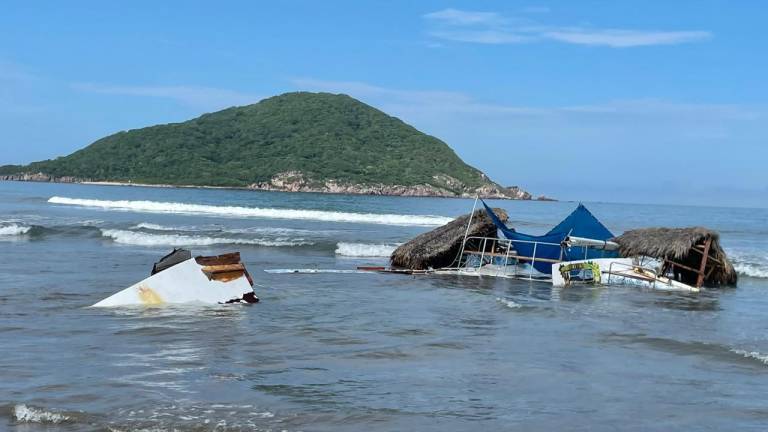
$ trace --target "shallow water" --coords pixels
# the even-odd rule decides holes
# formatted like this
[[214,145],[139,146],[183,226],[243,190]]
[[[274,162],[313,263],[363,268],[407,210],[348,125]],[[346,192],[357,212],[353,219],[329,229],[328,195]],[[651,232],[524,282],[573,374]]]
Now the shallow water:
[[[560,290],[545,284],[506,280],[343,273],[273,274],[261,270],[293,268],[350,269],[362,264],[383,264],[390,248],[448,218],[470,211],[470,200],[338,196],[214,190],[140,188],[0,182],[0,430],[22,431],[233,430],[343,431],[434,430],[669,430],[673,429],[762,430],[768,422],[768,318],[768,210],[587,204],[615,233],[634,227],[658,225],[705,225],[719,230],[741,273],[738,289],[708,290],[698,295],[656,292],[630,287],[576,287]],[[93,309],[86,307],[148,275],[152,263],[175,245],[190,244],[197,255],[239,250],[257,282],[258,305]],[[534,234],[545,231],[576,207],[574,203],[493,202],[509,210],[514,225]],[[48,202],[51,197],[96,200],[87,206]],[[134,201],[153,201],[151,209]]]

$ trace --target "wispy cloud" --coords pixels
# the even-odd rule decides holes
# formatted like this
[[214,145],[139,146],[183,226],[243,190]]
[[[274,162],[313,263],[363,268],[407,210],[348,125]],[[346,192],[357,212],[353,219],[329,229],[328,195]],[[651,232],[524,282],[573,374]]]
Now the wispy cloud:
[[143,97],[152,97],[170,99],[191,107],[203,109],[219,109],[233,106],[250,104],[259,101],[261,97],[251,94],[225,89],[200,86],[145,86],[117,85],[94,83],[76,83],[71,85],[73,89],[86,92],[109,95],[119,95]]
[[478,100],[462,92],[427,90],[407,90],[388,88],[357,81],[332,81],[307,78],[293,79],[293,83],[298,89],[339,93],[344,93],[371,103],[385,110],[399,113],[406,112],[423,111],[448,113],[538,115],[546,112],[542,109],[530,107],[523,107],[486,103]]
[[479,12],[454,9],[446,9],[423,15],[429,24],[428,34],[434,38],[453,41],[487,44],[514,44],[541,41],[554,41],[563,43],[621,48],[658,45],[669,45],[701,41],[713,37],[711,32],[698,30],[672,31],[605,28],[552,26],[534,22],[529,19],[506,16],[496,12]]
[[507,32],[502,30],[459,30],[452,29],[448,30],[433,31],[429,33],[432,37],[452,41],[487,44],[510,44],[532,42],[536,40],[536,37],[524,34]]
[[678,102],[655,98],[630,99],[626,100],[611,100],[599,103],[572,105],[538,106],[505,104],[482,101],[464,92],[433,90],[408,90],[385,87],[357,81],[344,81],[322,80],[310,78],[296,78],[291,81],[300,90],[320,91],[347,94],[389,111],[418,113],[447,113],[484,116],[499,115],[520,117],[543,116],[581,116],[598,115],[604,118],[608,116],[657,117],[669,116],[716,117],[735,120],[755,120],[768,118],[768,114],[765,109],[735,104],[699,104]]
[[494,12],[482,12],[464,11],[450,8],[439,11],[428,13],[424,15],[425,18],[442,22],[445,24],[462,26],[471,25],[494,25],[503,24],[505,20],[502,15]]
[[574,44],[589,45],[599,45],[619,48],[655,45],[671,45],[699,41],[710,38],[711,34],[705,31],[641,31],[610,29],[599,30],[578,28],[564,28],[555,30],[548,30],[541,33],[543,37],[558,41]]
[[[445,140],[468,163],[480,167],[495,180],[511,184],[521,183],[538,192],[552,193],[561,198],[596,199],[614,194],[622,188],[642,186],[643,194],[658,196],[665,188],[648,186],[649,179],[656,184],[699,175],[702,166],[717,166],[722,172],[733,173],[726,179],[703,180],[701,187],[710,187],[725,181],[729,187],[764,181],[764,169],[759,158],[745,159],[742,154],[760,154],[764,144],[762,139],[768,132],[768,106],[762,105],[699,103],[651,98],[599,101],[586,103],[537,105],[483,99],[464,92],[397,88],[356,81],[334,81],[304,78],[292,81],[296,89],[346,93],[399,118],[421,130]],[[669,165],[670,169],[653,171],[653,178],[644,170],[628,172],[611,180],[602,190],[587,177],[566,174],[552,177],[552,173],[573,173],[574,162],[589,160],[591,164],[617,171],[643,157]],[[684,193],[666,195],[671,200],[685,197]],[[547,169],[542,171],[536,160],[546,160]]]
[[548,13],[552,10],[548,7],[544,6],[529,6],[524,8],[523,8],[522,12],[532,14],[543,14]]

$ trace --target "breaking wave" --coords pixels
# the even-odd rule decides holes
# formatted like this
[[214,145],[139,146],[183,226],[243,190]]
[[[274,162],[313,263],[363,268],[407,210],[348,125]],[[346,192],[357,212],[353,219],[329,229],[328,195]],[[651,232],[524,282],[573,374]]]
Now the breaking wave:
[[395,244],[373,244],[349,243],[339,242],[335,251],[335,254],[342,256],[353,257],[389,257],[392,253],[399,245]]
[[759,352],[755,351],[749,351],[737,349],[731,349],[730,351],[736,354],[742,355],[743,357],[756,360],[768,366],[768,354],[763,354]]
[[733,264],[736,271],[740,276],[744,276],[756,278],[768,278],[768,253],[755,250],[728,250],[727,252]]
[[13,223],[8,225],[0,226],[0,236],[15,236],[27,234],[31,228],[30,226],[24,226]]
[[13,417],[17,422],[36,423],[50,423],[57,424],[71,420],[70,417],[60,413],[48,411],[27,406],[28,405],[20,404],[13,407]]
[[114,229],[102,229],[101,232],[104,237],[110,237],[115,243],[143,246],[204,246],[220,244],[233,244],[283,247],[309,245],[314,244],[301,238],[295,239],[287,239],[279,238],[271,240],[265,239],[232,238],[201,236],[192,236],[177,234],[154,234],[124,230]]
[[359,213],[296,209],[288,209],[208,205],[170,202],[121,200],[117,201],[73,198],[54,196],[48,200],[49,203],[128,211],[158,213],[175,213],[205,215],[225,217],[245,217],[300,220],[313,220],[331,222],[365,223],[376,224],[411,226],[433,226],[446,224],[453,219],[443,216]]
[[750,264],[741,264],[737,263],[733,265],[739,275],[757,278],[768,278],[768,268]]
[[144,229],[158,231],[184,231],[184,229],[180,229],[176,227],[170,227],[157,224],[151,223],[142,222],[132,227],[134,229]]

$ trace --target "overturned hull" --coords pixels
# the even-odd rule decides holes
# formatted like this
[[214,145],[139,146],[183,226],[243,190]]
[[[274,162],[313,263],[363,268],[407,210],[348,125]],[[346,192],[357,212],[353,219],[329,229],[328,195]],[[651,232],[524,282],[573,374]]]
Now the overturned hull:
[[254,303],[259,301],[253,290],[253,284],[249,274],[240,260],[239,253],[208,257],[200,256],[192,258],[188,250],[176,250],[154,265],[151,276],[93,305],[93,307],[104,307],[193,303],[212,304],[239,303]]

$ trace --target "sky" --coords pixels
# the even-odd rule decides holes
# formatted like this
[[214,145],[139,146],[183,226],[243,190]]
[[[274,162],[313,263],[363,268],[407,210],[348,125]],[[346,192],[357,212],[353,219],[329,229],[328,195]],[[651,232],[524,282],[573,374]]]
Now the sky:
[[291,91],[320,91],[349,94],[447,142],[463,159],[503,185],[518,185],[533,193],[567,200],[768,207],[768,60],[765,27],[768,9],[764,1],[450,1],[282,1],[278,2],[228,1],[35,2],[5,1],[0,16],[0,164],[23,163],[66,155],[108,134],[155,124],[182,121],[210,112]]

